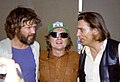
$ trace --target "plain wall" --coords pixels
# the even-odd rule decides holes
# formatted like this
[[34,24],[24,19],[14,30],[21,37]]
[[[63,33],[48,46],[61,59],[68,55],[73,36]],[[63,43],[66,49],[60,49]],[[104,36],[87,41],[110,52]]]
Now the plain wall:
[[46,49],[46,46],[45,37],[44,37],[47,33],[47,26],[56,21],[61,21],[65,23],[65,24],[69,26],[70,32],[71,37],[74,44],[75,45],[71,48],[74,50],[76,50],[77,42],[76,44],[77,40],[76,33],[77,29],[76,28],[77,20],[78,4],[78,0],[2,0],[0,3],[0,20],[1,18],[0,23],[0,40],[3,40],[1,39],[6,38],[6,34],[4,30],[4,25],[5,19],[8,14],[11,10],[15,8],[19,5],[21,5],[25,7],[29,7],[35,10],[39,17],[41,18],[42,22],[42,27],[39,28],[38,31],[36,40],[41,44],[41,49]]
[[[71,48],[74,50],[77,50],[77,39],[76,34],[77,30],[76,27],[77,23],[78,5],[78,0],[2,0],[0,3],[0,34],[0,40],[3,40],[1,39],[6,38],[6,34],[4,30],[4,25],[5,19],[8,14],[11,10],[15,8],[19,5],[26,6],[24,7],[29,7],[35,10],[38,15],[41,19],[43,24],[41,28],[38,29],[37,37],[36,40],[41,44],[41,48],[44,49],[46,49],[46,44],[44,36],[47,34],[47,26],[52,23],[56,21],[62,21],[69,26],[71,37],[74,44],[75,45]],[[109,31],[110,31],[112,38],[113,38],[120,41],[120,27],[119,29],[120,23],[119,24],[120,15],[120,0],[83,0],[83,11],[96,11],[102,14],[102,15],[105,19],[105,21]]]
[[98,12],[102,15],[105,20],[106,25],[111,35],[111,38],[115,39],[119,41],[120,41],[120,0],[83,0],[83,11],[93,11]]

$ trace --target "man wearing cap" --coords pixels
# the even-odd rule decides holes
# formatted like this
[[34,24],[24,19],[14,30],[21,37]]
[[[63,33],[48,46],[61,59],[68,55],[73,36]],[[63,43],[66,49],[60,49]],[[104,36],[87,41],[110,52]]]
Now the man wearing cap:
[[46,36],[47,50],[43,50],[41,51],[40,60],[40,74],[39,79],[40,77],[40,82],[77,82],[78,69],[79,65],[79,54],[77,52],[70,50],[70,49],[73,44],[71,40],[71,38],[69,32],[68,26],[67,26],[62,22],[57,21],[57,22],[54,23],[48,26],[48,35]]

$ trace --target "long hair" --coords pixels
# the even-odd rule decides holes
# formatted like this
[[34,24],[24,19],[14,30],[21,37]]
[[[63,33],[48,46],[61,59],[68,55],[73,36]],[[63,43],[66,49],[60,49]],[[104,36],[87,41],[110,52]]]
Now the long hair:
[[103,17],[98,13],[96,12],[80,12],[78,16],[78,21],[81,20],[83,20],[88,23],[91,29],[92,29],[96,28],[99,32],[100,35],[98,40],[101,42],[101,41],[105,40],[105,39],[110,37],[110,34],[106,27]]
[[30,9],[32,8],[17,7],[18,8],[13,9],[9,14],[6,19],[6,21],[4,25],[5,25],[5,29],[7,36],[9,39],[13,39],[15,35],[15,31],[16,29],[20,29],[21,27],[21,23],[24,22],[22,23],[33,20],[34,23],[36,24],[40,24],[41,22],[41,21],[38,17],[34,10]]

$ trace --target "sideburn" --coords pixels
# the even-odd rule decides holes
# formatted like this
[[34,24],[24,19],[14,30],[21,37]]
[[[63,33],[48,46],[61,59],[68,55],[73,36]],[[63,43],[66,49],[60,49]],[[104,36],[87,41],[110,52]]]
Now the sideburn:
[[94,40],[96,41],[100,41],[100,35],[98,34],[94,34],[92,35]]

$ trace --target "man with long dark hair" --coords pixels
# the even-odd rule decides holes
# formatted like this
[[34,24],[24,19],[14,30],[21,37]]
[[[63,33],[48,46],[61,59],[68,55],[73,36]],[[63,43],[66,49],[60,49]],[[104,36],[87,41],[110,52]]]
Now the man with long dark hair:
[[83,46],[84,46],[80,54],[80,69],[79,73],[80,77],[80,82],[119,82],[120,76],[119,55],[120,57],[120,43],[117,41],[110,38],[110,35],[107,29],[103,18],[99,13],[95,12],[80,12],[78,16],[78,22],[77,29],[78,27],[77,35],[80,39]]

